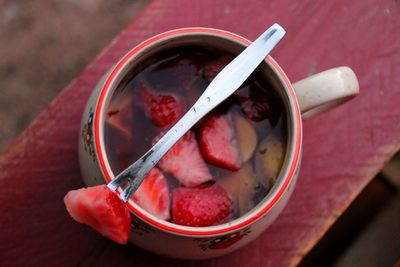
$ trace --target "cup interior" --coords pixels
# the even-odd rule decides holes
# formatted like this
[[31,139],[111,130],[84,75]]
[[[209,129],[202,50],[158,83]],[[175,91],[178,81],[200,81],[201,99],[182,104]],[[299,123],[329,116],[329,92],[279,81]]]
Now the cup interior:
[[[284,161],[277,179],[265,198],[248,213],[234,220],[224,224],[205,227],[188,227],[161,220],[150,214],[130,200],[128,206],[132,212],[152,225],[163,230],[184,235],[206,235],[227,233],[246,226],[265,215],[279,201],[294,175],[298,164],[301,144],[301,125],[300,114],[293,90],[288,79],[277,63],[269,56],[260,65],[256,71],[261,74],[262,79],[266,79],[283,101],[287,125],[287,141]],[[131,51],[116,65],[107,79],[102,90],[102,99],[98,104],[99,113],[98,124],[98,133],[99,145],[97,152],[103,158],[104,165],[101,165],[107,183],[116,175],[111,169],[105,149],[104,133],[105,113],[116,89],[123,83],[128,81],[155,60],[154,56],[165,50],[194,45],[198,45],[216,50],[229,52],[237,56],[250,42],[242,37],[220,30],[209,30],[196,28],[183,31],[177,31],[155,37],[142,43]]]

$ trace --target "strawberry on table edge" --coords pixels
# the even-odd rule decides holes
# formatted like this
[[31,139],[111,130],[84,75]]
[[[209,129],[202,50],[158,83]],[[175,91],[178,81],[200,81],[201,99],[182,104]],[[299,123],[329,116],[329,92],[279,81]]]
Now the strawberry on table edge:
[[112,191],[105,185],[99,185],[92,187],[84,188],[69,191],[64,198],[64,202],[69,213],[73,219],[80,223],[86,224],[106,237],[111,239],[116,242],[122,244],[126,244],[129,238],[131,229],[130,222],[130,214],[128,209],[125,204],[116,193]]

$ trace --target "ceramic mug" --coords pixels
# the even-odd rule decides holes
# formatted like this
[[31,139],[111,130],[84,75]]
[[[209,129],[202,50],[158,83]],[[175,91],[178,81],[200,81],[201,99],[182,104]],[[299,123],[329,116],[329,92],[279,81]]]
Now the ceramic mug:
[[[138,246],[155,253],[175,258],[198,259],[210,258],[229,253],[245,245],[261,234],[276,218],[287,202],[294,188],[300,164],[302,145],[302,118],[309,118],[343,103],[358,94],[358,81],[353,71],[347,67],[341,67],[328,70],[304,79],[296,83],[292,84],[281,68],[272,57],[268,56],[261,64],[258,70],[273,84],[274,88],[283,100],[287,116],[288,136],[285,159],[281,170],[276,182],[266,197],[255,207],[242,217],[221,225],[205,227],[191,227],[178,225],[158,219],[145,211],[132,201],[126,203],[131,212],[132,228],[131,242]],[[149,39],[138,45],[126,54],[103,78],[97,85],[88,102],[81,123],[81,135],[79,141],[79,151],[80,165],[83,179],[87,186],[91,186],[109,182],[117,175],[112,172],[105,150],[104,137],[104,126],[106,109],[115,89],[128,72],[159,51],[191,44],[214,47],[236,54],[240,53],[251,42],[241,36],[222,30],[206,28],[184,28],[163,33]]]

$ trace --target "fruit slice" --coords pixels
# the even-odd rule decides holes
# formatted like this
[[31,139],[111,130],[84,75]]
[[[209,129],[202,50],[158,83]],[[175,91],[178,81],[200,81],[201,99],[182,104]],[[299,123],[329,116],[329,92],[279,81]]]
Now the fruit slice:
[[196,227],[202,227],[220,224],[225,222],[230,218],[232,202],[230,197],[225,190],[216,184],[204,186],[196,188],[176,188],[173,193],[172,216],[172,222],[177,224]]
[[199,145],[203,156],[206,161],[219,167],[225,168],[229,170],[235,171],[239,170],[242,164],[242,160],[239,152],[238,143],[235,134],[232,121],[230,115],[216,115],[205,121],[201,126],[199,140]]
[[[193,132],[189,131],[173,146],[163,158],[159,161],[158,166],[163,170],[171,174],[181,182],[185,187],[193,187],[213,179],[206,164],[201,156],[198,145]],[[153,143],[159,140],[162,134],[160,136],[156,137]]]
[[254,172],[252,167],[250,163],[247,163],[238,171],[230,174],[223,177],[219,180],[219,184],[232,196],[233,201],[238,208],[241,215],[247,212],[257,204],[254,201],[253,197],[258,190],[260,186],[257,180]]
[[257,204],[253,200],[253,196],[257,190],[259,186],[252,168],[251,165],[247,164],[244,168],[242,168],[238,174],[237,178],[240,179],[240,185],[238,201],[239,205],[239,209],[241,214],[245,214],[247,212]]
[[133,199],[138,205],[151,214],[159,218],[159,219],[168,220],[170,219],[170,198],[168,186],[167,181],[163,174],[157,167],[154,167],[149,173],[144,180],[136,192],[132,196]]
[[138,86],[137,90],[138,102],[139,104],[150,119],[151,119],[155,126],[162,128],[170,126],[178,120],[184,113],[184,103],[182,99],[176,95],[172,93],[164,92],[158,92],[150,88],[148,84],[142,81]]
[[273,120],[271,123],[274,125],[276,122],[276,115],[274,111],[277,108],[274,108],[272,100],[276,98],[266,92],[260,87],[256,85],[252,85],[250,86],[246,86],[238,90],[235,95],[240,105],[243,112],[247,117],[253,121],[258,122],[267,119]]
[[257,150],[255,165],[256,169],[257,177],[259,177],[262,184],[267,188],[268,188],[275,182],[278,177],[280,171],[284,160],[286,148],[285,142],[281,139],[274,135],[270,135],[265,139],[261,142]]
[[257,136],[256,132],[253,127],[244,117],[239,115],[235,115],[234,118],[236,133],[236,135],[238,142],[240,154],[243,161],[244,162],[248,161],[252,156],[256,148],[257,144]]
[[231,61],[232,61],[233,57],[231,56],[224,56],[208,63],[204,68],[203,72],[203,76],[206,82],[209,83],[213,80],[218,73]]
[[64,198],[64,202],[69,213],[76,221],[88,225],[106,237],[111,239],[116,242],[122,244],[126,244],[129,238],[131,229],[130,222],[130,215],[126,206],[116,193],[109,190],[105,184],[92,187],[84,188],[69,191]]
[[107,109],[106,117],[105,121],[110,125],[123,133],[128,137],[131,137],[131,133],[133,118],[133,94],[126,92],[124,92],[114,98]]

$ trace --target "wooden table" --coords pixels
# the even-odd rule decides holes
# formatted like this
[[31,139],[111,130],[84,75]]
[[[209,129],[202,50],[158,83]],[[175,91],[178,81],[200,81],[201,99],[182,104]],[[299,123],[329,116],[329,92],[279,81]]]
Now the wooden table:
[[[294,1],[288,0],[248,1],[197,1],[155,0],[53,101],[0,158],[0,266],[153,266],[157,265],[196,266],[295,266],[315,244],[383,165],[400,147],[400,2],[391,0],[368,0]],[[246,247],[230,255],[207,261],[177,261],[159,257],[130,245],[119,246],[103,238],[93,231],[72,221],[65,210],[62,198],[68,190],[82,186],[77,157],[78,127],[83,108],[93,87],[106,70],[131,48],[148,37],[170,29],[188,26],[207,26],[229,30],[253,39],[273,22],[279,22],[288,31],[285,39],[273,53],[292,81],[331,67],[347,65],[354,69],[359,78],[361,93],[356,99],[335,110],[304,123],[304,150],[301,172],[295,192],[281,216],[263,235]]]

